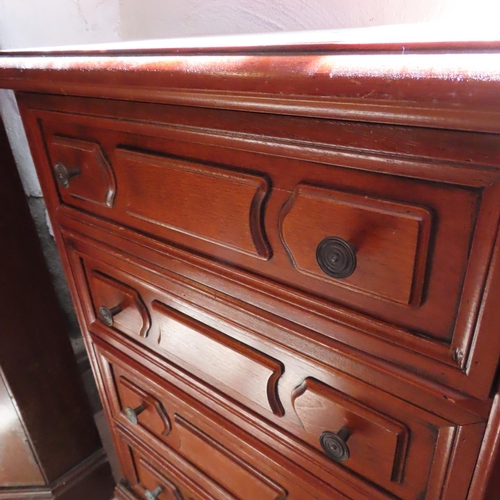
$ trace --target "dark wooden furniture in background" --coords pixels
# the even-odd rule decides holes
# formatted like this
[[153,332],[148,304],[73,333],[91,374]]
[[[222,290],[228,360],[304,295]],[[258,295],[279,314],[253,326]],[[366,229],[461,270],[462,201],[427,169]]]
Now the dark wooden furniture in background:
[[125,477],[115,493],[121,499],[383,499],[495,499],[499,450],[498,335],[500,278],[498,226],[500,217],[500,44],[470,44],[311,44],[253,46],[257,38],[237,47],[171,48],[4,53],[0,58],[0,85],[15,89],[46,200]]
[[107,460],[103,452],[67,333],[17,171],[4,128],[0,121],[0,396],[0,500],[24,499],[92,500],[110,500],[114,486]]

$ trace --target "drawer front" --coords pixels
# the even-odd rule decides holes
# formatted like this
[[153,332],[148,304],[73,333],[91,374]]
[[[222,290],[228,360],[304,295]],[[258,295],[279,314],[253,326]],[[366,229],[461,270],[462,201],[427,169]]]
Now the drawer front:
[[[403,398],[394,396],[381,389],[363,382],[339,370],[360,369],[359,360],[352,362],[325,347],[325,359],[330,358],[330,369],[310,358],[311,352],[299,333],[244,310],[244,305],[196,287],[195,283],[179,282],[173,276],[161,277],[135,265],[95,251],[85,246],[85,254],[79,252],[75,239],[70,244],[75,275],[81,286],[80,291],[89,331],[122,349],[130,346],[127,352],[141,361],[148,359],[157,367],[189,383],[194,398],[217,398],[216,409],[231,406],[231,415],[259,414],[258,424],[263,429],[274,428],[274,438],[268,444],[333,486],[338,479],[362,488],[375,498],[374,484],[386,493],[405,499],[424,498],[427,491],[433,491],[444,478],[436,472],[447,465],[452,453],[477,454],[483,423],[463,426],[454,423],[451,416],[446,418],[435,415],[438,405],[443,410],[443,397],[425,400],[432,412],[411,403],[418,400],[420,389],[407,387]],[[136,423],[160,442],[169,444],[174,424],[180,434],[189,432],[182,421],[174,423],[161,393],[150,392],[148,383],[130,379],[115,370],[113,376],[120,403],[114,414],[124,425],[127,412],[140,408]],[[143,327],[139,324],[134,336],[119,323],[107,324],[99,315],[100,302],[96,302],[96,292],[92,288],[94,274],[106,277],[106,282],[118,282],[121,289],[134,289],[151,324],[146,337],[141,334]],[[460,433],[470,436],[463,449],[455,450],[450,444]],[[362,368],[360,373],[374,383],[379,375]],[[378,387],[397,385],[397,379],[389,378]],[[464,477],[473,472],[466,463],[462,470]],[[195,438],[190,437],[193,449],[201,449]],[[299,339],[302,352],[290,348]],[[127,311],[120,309],[115,318]],[[452,415],[450,402],[446,411]]]
[[[122,434],[118,434],[116,445],[117,452],[119,453],[122,470],[125,477],[118,489],[126,497],[146,499],[167,500],[180,500],[197,499],[216,500],[223,497],[215,497],[194,482],[180,470],[170,465],[158,464],[139,448],[133,445],[131,440]],[[133,491],[132,496],[126,494]]]
[[431,211],[415,205],[397,203],[371,198],[367,196],[350,194],[340,191],[301,184],[296,187],[290,199],[283,208],[280,221],[280,233],[284,245],[295,268],[300,272],[313,278],[332,283],[336,279],[340,285],[406,306],[419,306],[421,302],[432,221]]
[[[234,171],[184,160],[143,154],[120,148],[115,149],[113,156],[113,168],[107,159],[108,155],[98,142],[77,140],[57,135],[47,142],[54,175],[62,201],[66,204],[94,212],[102,208],[107,217],[167,239],[176,233],[198,240],[205,241],[264,260],[269,259],[270,253],[262,223],[262,206],[270,187],[264,176]],[[118,195],[115,183],[115,175],[118,183]]]
[[[500,347],[484,325],[480,302],[488,299],[488,277],[500,215],[498,175],[491,167],[491,155],[499,148],[493,140],[473,133],[416,130],[375,125],[345,124],[261,116],[215,111],[199,117],[181,108],[120,103],[116,109],[112,102],[106,109],[107,118],[96,116],[104,111],[95,100],[46,98],[33,104],[31,96],[27,104],[44,109],[30,110],[40,125],[36,132],[45,148],[37,162],[44,185],[61,214],[79,218],[68,206],[100,217],[95,223],[109,231],[171,251],[171,243],[187,258],[209,268],[215,261],[222,263],[223,273],[235,273],[233,279],[253,280],[255,287],[304,305],[310,304],[335,321],[355,327],[355,333],[343,335],[328,328],[325,335],[405,367],[483,399],[488,396]],[[273,133],[282,124],[295,137],[321,138],[322,152],[311,152],[311,162],[298,149],[287,149]],[[457,148],[469,161],[457,164],[439,144]],[[365,137],[378,152],[360,150],[360,137]],[[400,151],[388,151],[394,138],[400,141]],[[269,135],[255,135],[257,126]],[[196,130],[188,130],[191,122],[197,121]],[[58,108],[76,113],[60,115]],[[76,114],[84,108],[88,116]]]
[[[149,373],[136,371],[133,364],[124,362],[105,350],[98,349],[101,372],[105,380],[108,403],[115,421],[113,425],[119,441],[125,436],[129,446],[141,447],[162,458],[170,469],[185,477],[184,484],[194,483],[206,492],[202,498],[253,500],[257,498],[272,500],[347,498],[325,485],[321,492],[321,483],[316,484],[320,491],[314,492],[311,484],[304,481],[306,473],[292,474],[295,467],[240,430],[233,434],[234,426],[209,411],[174,387],[160,380]],[[154,466],[132,453],[120,449],[120,456],[125,455],[125,469],[130,476],[136,468],[138,477],[128,481],[140,494],[142,489],[160,488],[172,491],[174,486],[166,487],[167,477],[161,464]]]

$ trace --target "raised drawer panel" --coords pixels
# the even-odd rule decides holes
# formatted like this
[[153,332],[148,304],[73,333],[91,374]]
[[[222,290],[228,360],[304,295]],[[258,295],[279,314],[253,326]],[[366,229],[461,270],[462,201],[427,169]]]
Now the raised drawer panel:
[[[314,379],[308,377],[293,395],[293,404],[305,432],[307,442],[321,451],[325,451],[323,446],[332,448],[331,454],[345,461],[348,468],[372,476],[378,480],[382,479],[386,482],[401,483],[410,435],[409,429],[398,421],[357,402],[347,394],[341,393]],[[335,438],[343,429],[346,435],[345,439]]]
[[141,498],[147,498],[145,494],[158,495],[155,500],[232,500],[232,498],[223,494],[218,496],[206,490],[190,478],[185,471],[163,461],[159,463],[128,437],[122,433],[116,433],[115,445],[119,454],[124,478],[117,489],[117,496],[120,500],[124,499],[129,500],[136,499],[138,494]]
[[150,318],[149,313],[145,305],[140,296],[134,288],[126,285],[102,273],[96,271],[90,273],[88,277],[90,290],[92,290],[92,294],[96,317],[109,326],[117,329],[124,333],[131,335],[139,335],[146,338],[150,328]]
[[80,140],[57,135],[48,142],[49,153],[53,161],[53,173],[58,186],[60,195],[65,203],[78,206],[88,206],[98,205],[108,208],[113,207],[116,194],[116,183],[113,170],[102,148],[98,142]]
[[176,414],[176,421],[181,443],[179,451],[182,455],[229,491],[242,500],[252,500],[257,498],[265,500],[285,500],[288,496],[287,492],[281,487],[262,474],[260,474],[254,469],[211,437],[198,429],[193,425]]
[[133,420],[135,425],[142,426],[157,437],[161,439],[166,439],[172,430],[170,419],[162,403],[144,389],[129,381],[126,376],[120,376],[116,381],[116,388],[123,404],[123,409],[126,415]]
[[178,486],[170,480],[166,478],[144,459],[139,457],[135,463],[137,470],[137,474],[140,481],[139,483],[144,490],[152,493],[159,492],[157,499],[174,500],[183,500],[184,496]]
[[124,211],[117,216],[133,225],[140,224],[154,233],[168,237],[169,233],[164,230],[175,231],[218,244],[265,260],[271,255],[263,232],[261,208],[269,187],[264,177],[221,169],[211,165],[177,160],[156,155],[149,155],[118,149],[115,154],[121,182],[120,187],[123,192],[119,207]]
[[166,352],[168,357],[179,360],[183,365],[190,367],[191,371],[201,372],[210,380],[217,380],[217,385],[229,388],[233,387],[245,387],[245,396],[276,415],[282,415],[283,411],[276,393],[275,387],[283,371],[281,363],[187,316],[155,300],[152,304],[159,326],[158,346]]
[[[301,272],[331,283],[353,289],[407,306],[417,307],[421,301],[431,228],[431,215],[428,210],[415,206],[374,199],[365,196],[348,194],[338,191],[299,184],[283,209],[281,216],[281,236],[294,266]],[[334,241],[339,238],[352,247],[352,256],[346,253],[343,247]]]

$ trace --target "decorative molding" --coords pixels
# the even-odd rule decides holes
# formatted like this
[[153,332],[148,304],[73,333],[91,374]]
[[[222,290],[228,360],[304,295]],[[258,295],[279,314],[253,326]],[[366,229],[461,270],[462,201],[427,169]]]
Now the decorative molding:
[[[278,382],[284,370],[280,362],[174,309],[158,301],[153,301],[152,306],[160,330],[158,340],[158,344],[165,356],[189,368],[195,375],[200,376],[209,383],[229,394],[236,394],[279,416],[283,416],[283,410],[278,393]],[[247,382],[248,378],[252,380],[251,386]]]
[[[345,287],[372,296],[414,308],[420,305],[423,289],[432,218],[430,211],[422,207],[347,193],[343,191],[321,188],[299,183],[283,207],[279,219],[279,232],[281,240],[293,265],[298,271],[336,286]],[[316,255],[317,246],[327,237],[339,237],[350,243],[356,252],[357,266],[352,275],[342,279],[330,278],[318,265]]]
[[[91,270],[89,273],[89,280],[90,292],[94,305],[95,311],[98,311],[102,301],[106,298],[106,290],[101,290],[102,285],[113,290],[119,294],[121,299],[120,303],[109,304],[109,307],[121,306],[122,311],[125,312],[129,308],[135,309],[142,319],[142,324],[139,330],[132,333],[146,338],[151,327],[151,319],[147,308],[138,291],[131,287],[97,270]],[[124,328],[122,324],[119,328]],[[118,318],[120,313],[115,316]],[[118,328],[116,325],[114,328]]]
[[112,208],[114,204],[117,190],[115,176],[112,168],[103,151],[102,147],[97,143],[55,135],[47,140],[48,147],[53,166],[63,166],[67,169],[78,169],[78,175],[63,188],[59,190],[61,196],[71,204],[71,198]]
[[125,208],[125,217],[132,217],[141,221],[141,228],[150,229],[168,237],[172,231],[210,242],[265,260],[270,259],[271,251],[266,239],[263,223],[263,204],[269,190],[268,182],[264,177],[209,165],[176,159],[166,156],[139,153],[123,149],[116,149],[115,154],[121,171],[126,172],[120,187]]

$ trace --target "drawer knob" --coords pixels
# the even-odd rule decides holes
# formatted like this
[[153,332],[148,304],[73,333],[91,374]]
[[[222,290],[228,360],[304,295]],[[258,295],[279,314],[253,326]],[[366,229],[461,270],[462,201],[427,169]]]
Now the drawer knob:
[[120,312],[122,310],[121,305],[118,305],[110,309],[105,306],[101,306],[99,309],[99,314],[101,319],[107,326],[112,327],[114,323],[114,316]]
[[124,407],[124,412],[128,421],[133,424],[136,425],[138,424],[138,416],[145,410],[145,406],[143,404],[134,409],[128,406]]
[[339,237],[327,237],[320,242],[316,251],[316,259],[319,266],[324,273],[331,277],[339,279],[348,277],[353,273],[356,268],[357,263],[356,254],[356,250],[353,245]]
[[346,443],[352,433],[345,427],[342,427],[337,433],[326,431],[322,433],[319,439],[321,445],[327,456],[331,459],[337,462],[345,462],[350,456],[350,450]]
[[147,500],[156,500],[162,492],[163,491],[161,487],[157,487],[154,491],[146,490],[145,495]]
[[60,186],[65,189],[69,188],[71,178],[80,175],[81,171],[78,167],[68,168],[64,164],[60,163],[56,163],[54,167],[55,178]]

